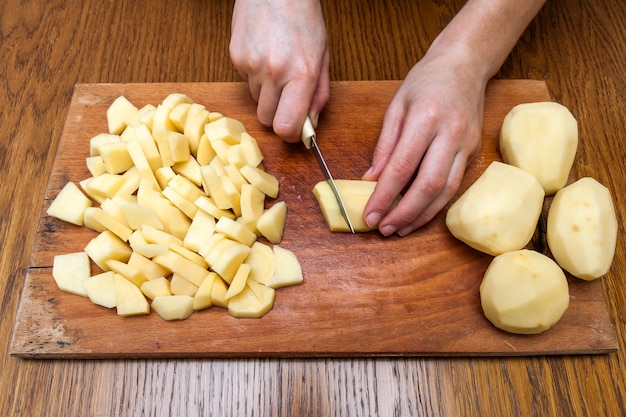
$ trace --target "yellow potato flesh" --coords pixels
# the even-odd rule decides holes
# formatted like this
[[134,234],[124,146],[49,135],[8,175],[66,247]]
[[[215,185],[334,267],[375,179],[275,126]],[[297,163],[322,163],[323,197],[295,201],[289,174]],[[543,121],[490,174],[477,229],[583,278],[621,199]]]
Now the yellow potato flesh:
[[53,201],[47,210],[48,215],[79,226],[84,226],[84,215],[85,209],[93,205],[92,201],[84,195],[77,185],[69,181]]
[[[337,179],[335,183],[344,203],[349,218],[356,232],[365,232],[373,230],[366,225],[363,219],[363,215],[365,207],[376,186],[376,182],[359,180]],[[321,181],[316,184],[313,189],[313,193],[318,202],[323,215],[329,228],[333,232],[349,232],[350,230],[340,211],[338,203],[332,190],[327,181]]]
[[89,258],[85,252],[77,252],[68,254],[58,255],[54,256],[52,274],[54,279],[61,290],[82,296],[88,296],[87,290],[85,289],[84,282],[89,279],[91,272]]
[[193,297],[186,295],[172,295],[170,296],[159,296],[154,299],[151,305],[153,310],[162,318],[169,321],[174,320],[183,320],[188,318],[193,312]]

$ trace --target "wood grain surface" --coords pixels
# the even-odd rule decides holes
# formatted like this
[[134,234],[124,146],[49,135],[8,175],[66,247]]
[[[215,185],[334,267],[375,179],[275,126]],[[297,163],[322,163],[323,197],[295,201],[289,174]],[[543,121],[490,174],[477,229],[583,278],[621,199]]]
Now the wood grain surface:
[[[445,227],[445,209],[429,225],[405,238],[385,238],[377,232],[355,234],[329,232],[311,190],[323,177],[313,156],[301,145],[288,145],[258,123],[254,104],[244,83],[161,84],[84,84],[76,86],[51,175],[16,322],[12,354],[28,357],[175,357],[429,355],[515,355],[605,353],[617,348],[600,281],[584,282],[570,277],[570,305],[562,320],[548,332],[534,336],[513,335],[497,330],[482,316],[478,288],[491,257],[470,248],[454,238]],[[242,121],[262,148],[265,168],[279,179],[281,188],[278,199],[287,203],[288,217],[282,246],[296,252],[305,276],[304,284],[279,290],[273,310],[258,320],[232,318],[225,309],[215,308],[193,314],[188,320],[166,323],[156,315],[122,318],[112,310],[95,306],[87,299],[59,291],[52,277],[53,256],[81,251],[97,233],[87,228],[67,224],[44,214],[49,204],[68,181],[77,183],[91,176],[85,165],[90,138],[106,131],[106,109],[121,94],[140,108],[147,104],[157,105],[170,93],[183,93],[210,109]],[[331,93],[338,98],[327,109],[317,131],[319,144],[336,178],[358,179],[367,168],[386,108],[400,83],[392,81],[333,82]],[[493,80],[486,95],[482,150],[466,173],[459,195],[495,160],[499,160],[498,137],[504,115],[517,104],[551,99],[544,82],[520,80]]]
[[[525,357],[474,357],[310,358],[31,360],[10,356],[11,340],[45,193],[76,83],[240,82],[227,54],[232,2],[207,0],[171,1],[3,0],[0,9],[0,248],[0,415],[11,416],[355,416],[623,416],[626,412],[626,353],[626,254],[623,237],[619,239],[613,266],[601,282],[618,345],[617,352],[601,355],[552,355]],[[626,65],[626,11],[623,0],[586,1],[548,1],[505,62],[496,78],[544,80],[553,99],[569,107],[579,122],[581,140],[576,161],[576,176],[591,175],[612,190],[622,237],[626,203],[626,160],[623,125],[626,115]],[[330,42],[330,78],[335,81],[402,79],[466,0],[322,1]]]

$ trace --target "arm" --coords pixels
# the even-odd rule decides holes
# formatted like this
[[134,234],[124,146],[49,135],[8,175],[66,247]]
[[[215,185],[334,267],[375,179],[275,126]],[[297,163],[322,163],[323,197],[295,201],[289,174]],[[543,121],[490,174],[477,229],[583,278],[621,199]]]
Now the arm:
[[277,134],[288,141],[295,142],[300,139],[300,134],[305,118],[309,113],[315,125],[319,114],[329,98],[329,58],[326,29],[319,0],[237,0],[234,4],[231,39],[229,49],[232,61],[239,72],[248,83],[252,96],[258,104],[257,114],[261,123],[274,129]]
[[[435,40],[422,60],[413,67],[396,94],[385,115],[380,135],[370,167],[362,179],[378,181],[378,185],[364,212],[364,219],[370,227],[378,227],[383,235],[397,234],[403,236],[427,223],[445,206],[458,189],[466,168],[480,148],[485,88],[489,79],[495,75],[527,26],[546,0],[469,0],[458,14]],[[400,192],[404,195],[395,208],[390,207]]]

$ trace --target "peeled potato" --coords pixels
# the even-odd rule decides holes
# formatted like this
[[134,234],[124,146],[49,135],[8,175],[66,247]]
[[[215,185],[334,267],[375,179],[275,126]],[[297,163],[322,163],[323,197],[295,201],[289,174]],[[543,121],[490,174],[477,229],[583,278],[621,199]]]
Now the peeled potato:
[[547,241],[554,258],[561,267],[576,277],[586,280],[592,280],[598,278],[607,273],[612,263],[616,247],[617,231],[617,219],[609,190],[593,178],[584,177],[557,192],[550,207],[547,222]]
[[451,233],[458,239],[478,250],[495,256],[507,252],[524,248],[532,237],[543,206],[544,190],[534,176],[516,167],[499,162],[492,162],[484,172],[449,209],[446,216],[446,224]]
[[512,108],[504,119],[500,134],[500,149],[504,162],[518,167],[534,175],[543,187],[547,195],[553,194],[567,183],[568,178],[574,159],[578,143],[578,128],[577,121],[566,107],[554,102],[522,103]]
[[495,257],[485,273],[480,289],[481,305],[486,318],[495,326],[505,331],[520,334],[536,334],[547,330],[559,321],[569,305],[569,292],[567,280],[561,268],[551,259],[544,255],[534,251],[524,249],[505,253]]

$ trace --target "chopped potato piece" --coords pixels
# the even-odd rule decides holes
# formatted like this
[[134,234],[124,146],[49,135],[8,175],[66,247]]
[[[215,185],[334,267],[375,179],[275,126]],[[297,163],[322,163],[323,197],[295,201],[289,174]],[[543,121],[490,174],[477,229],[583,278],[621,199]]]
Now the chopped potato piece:
[[119,274],[114,274],[113,279],[114,289],[115,293],[117,314],[123,316],[128,316],[149,314],[150,310],[150,305],[143,294],[138,287]]
[[169,321],[174,320],[183,320],[189,318],[193,312],[193,297],[186,295],[172,295],[170,296],[159,296],[154,299],[152,303],[152,309],[162,318]]
[[301,266],[295,254],[291,251],[276,245],[273,247],[273,251],[275,258],[275,264],[274,273],[270,279],[264,284],[267,286],[276,289],[282,287],[300,284],[303,282],[303,276]]
[[285,202],[282,201],[275,204],[264,212],[258,220],[257,223],[257,228],[261,234],[271,242],[275,244],[280,243],[283,237],[285,226],[287,211],[287,206]]
[[227,217],[222,217],[224,218],[220,218],[215,227],[215,231],[222,233],[228,237],[243,244],[247,246],[251,246],[256,240],[256,234],[251,231],[241,224]]
[[84,215],[86,208],[94,206],[92,202],[87,196],[86,197],[77,185],[72,182],[68,182],[59,193],[50,205],[47,210],[48,215],[67,222],[80,226],[84,226]]
[[110,271],[107,271],[89,278],[84,281],[84,287],[91,302],[98,305],[108,308],[112,308],[116,307],[116,300],[113,280],[114,272]]
[[144,295],[152,300],[159,296],[163,296],[172,295],[170,291],[170,281],[164,277],[154,279],[145,282],[141,285],[140,289]]
[[170,292],[174,295],[186,295],[192,297],[194,297],[198,289],[198,287],[178,273],[174,273],[170,280]]
[[61,290],[85,297],[89,296],[84,285],[85,281],[90,278],[91,272],[89,259],[87,253],[83,252],[77,252],[61,255],[55,255],[53,262],[52,275],[57,285]]
[[195,310],[202,310],[210,307],[213,305],[212,296],[211,296],[214,283],[218,277],[215,272],[210,272],[205,279],[200,285],[194,297],[193,308]]
[[128,265],[136,268],[141,271],[141,273],[147,280],[151,280],[166,276],[167,276],[169,271],[165,268],[159,265],[151,259],[143,255],[136,251],[133,251],[127,263]]
[[240,137],[242,133],[246,131],[246,129],[240,121],[227,117],[223,117],[205,125],[205,133],[211,143],[222,141],[227,144],[235,144],[240,143]]
[[124,142],[113,142],[99,146],[99,154],[104,164],[106,172],[113,174],[119,174],[124,172],[134,166],[133,160],[131,158]]
[[275,271],[275,263],[276,263],[274,251],[269,245],[256,241],[251,247],[251,251],[244,261],[246,263],[252,266],[250,273],[250,279],[254,280],[262,284],[267,284],[274,275]]
[[132,233],[132,230],[121,222],[99,207],[88,207],[85,211],[84,224],[99,232],[106,230],[110,231],[124,241],[127,241]]
[[113,134],[119,134],[127,127],[126,121],[137,113],[138,109],[124,96],[119,96],[112,103],[107,110],[107,121],[109,132]]
[[91,156],[86,158],[86,165],[88,169],[93,177],[100,175],[107,171],[102,157],[98,155],[99,156]]
[[196,213],[188,230],[183,240],[183,246],[195,252],[199,252],[206,244],[208,240],[213,234],[215,230],[216,222],[214,217],[200,209]]
[[142,271],[138,268],[132,265],[113,259],[106,260],[107,267],[112,271],[122,276],[134,284],[139,288],[147,279]]
[[109,231],[104,231],[89,241],[84,250],[93,261],[104,271],[107,271],[111,269],[107,266],[107,260],[114,259],[123,262],[127,262],[132,253],[132,249],[123,241],[118,237]]
[[135,203],[126,203],[121,206],[121,209],[126,218],[129,225],[132,230],[140,230],[145,223],[156,229],[162,230],[164,226],[160,219],[156,215],[153,210],[146,206]]
[[120,142],[121,140],[119,135],[115,134],[102,133],[95,136],[90,139],[90,156],[99,156],[99,147],[106,143],[111,143]]
[[240,293],[244,288],[248,280],[251,268],[249,264],[242,263],[239,267],[235,275],[232,280],[225,297],[227,301],[228,300]]
[[259,168],[248,165],[245,165],[240,168],[240,172],[247,181],[268,196],[274,198],[278,197],[279,189],[279,184],[276,177]]
[[211,301],[213,305],[224,308],[228,308],[228,302],[226,299],[226,294],[228,289],[227,284],[218,275],[214,280],[213,284],[211,288]]
[[235,317],[250,318],[260,318],[269,312],[274,304],[275,296],[275,290],[254,281],[249,281],[240,293],[228,300],[228,309],[231,315]]

